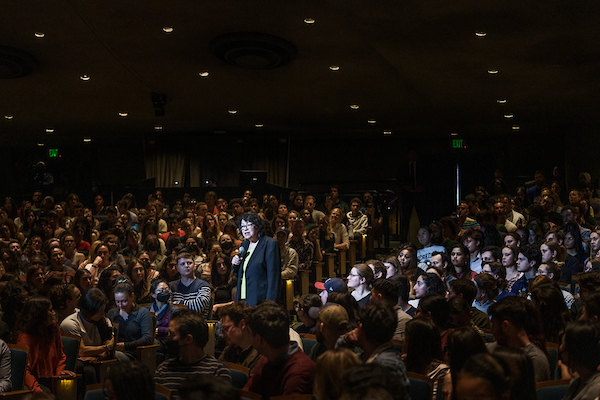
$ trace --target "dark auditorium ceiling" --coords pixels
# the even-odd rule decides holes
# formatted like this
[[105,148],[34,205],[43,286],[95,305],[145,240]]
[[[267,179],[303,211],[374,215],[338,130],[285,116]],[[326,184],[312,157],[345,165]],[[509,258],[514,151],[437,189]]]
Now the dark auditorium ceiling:
[[[53,0],[4,0],[0,9],[0,126],[1,144],[81,142],[84,138],[118,140],[154,135],[187,134],[202,135],[252,133],[318,136],[325,134],[382,135],[389,130],[392,135],[447,136],[454,132],[463,135],[509,135],[555,133],[583,126],[600,126],[600,2],[594,0],[572,1],[454,0],[345,1],[283,0],[240,1],[222,0]],[[164,116],[155,116],[151,93],[165,95]]]

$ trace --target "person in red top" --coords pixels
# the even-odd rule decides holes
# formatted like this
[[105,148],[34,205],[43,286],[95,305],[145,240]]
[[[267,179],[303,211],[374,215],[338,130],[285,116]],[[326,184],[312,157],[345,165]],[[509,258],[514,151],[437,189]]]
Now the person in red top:
[[315,375],[316,364],[298,347],[296,341],[290,344],[289,333],[289,314],[274,302],[267,300],[258,304],[251,313],[248,319],[248,325],[252,334],[254,347],[262,356],[254,368],[253,375],[243,389],[261,394],[264,400],[274,396],[297,394],[311,394]]
[[25,385],[33,392],[50,392],[50,377],[61,375],[68,376],[75,376],[74,372],[65,370],[66,362],[66,357],[63,351],[61,337],[56,318],[56,314],[49,299],[42,296],[32,296],[24,305],[16,325],[15,331],[18,345],[29,347],[28,362],[25,379]]

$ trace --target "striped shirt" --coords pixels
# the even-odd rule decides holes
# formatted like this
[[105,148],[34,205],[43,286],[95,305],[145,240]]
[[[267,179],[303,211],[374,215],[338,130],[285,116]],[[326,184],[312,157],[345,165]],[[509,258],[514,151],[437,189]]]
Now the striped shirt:
[[178,356],[168,359],[159,365],[155,373],[154,379],[155,383],[162,385],[173,391],[173,400],[179,399],[178,390],[181,384],[188,378],[194,379],[204,375],[220,377],[231,381],[231,376],[229,368],[224,364],[213,357],[207,354],[204,358],[197,362],[192,364],[186,364],[182,363]]
[[174,281],[169,284],[172,295],[172,300],[173,304],[184,304],[190,309],[203,313],[206,318],[210,310],[211,294],[210,285],[205,281],[196,277],[189,286],[185,286],[181,281],[181,279]]

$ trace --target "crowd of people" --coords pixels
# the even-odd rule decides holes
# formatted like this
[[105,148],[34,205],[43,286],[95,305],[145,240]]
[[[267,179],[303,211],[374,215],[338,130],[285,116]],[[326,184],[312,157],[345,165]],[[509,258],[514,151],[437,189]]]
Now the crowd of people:
[[[142,208],[129,193],[110,208],[98,194],[92,207],[85,207],[74,193],[61,203],[39,191],[17,207],[9,197],[0,209],[0,302],[3,314],[0,324],[0,350],[9,342],[30,348],[25,384],[32,392],[50,392],[50,377],[81,373],[86,384],[100,381],[95,362],[112,358],[128,368],[115,367],[104,383],[107,391],[120,400],[143,397],[141,390],[132,391],[124,379],[151,385],[148,370],[136,363],[138,348],[154,343],[159,345],[154,382],[171,389],[176,399],[193,398],[198,393],[240,396],[231,383],[231,371],[223,362],[239,364],[249,369],[249,380],[243,389],[267,397],[306,393],[320,399],[410,399],[410,373],[426,375],[432,384],[432,398],[536,399],[536,383],[556,377],[573,378],[564,399],[595,399],[600,391],[600,235],[594,215],[600,215],[600,203],[589,184],[572,190],[562,199],[559,182],[547,185],[538,170],[533,187],[510,196],[501,181],[492,195],[480,186],[456,206],[456,213],[421,226],[417,233],[418,243],[404,243],[386,256],[350,266],[348,276],[314,283],[312,292],[295,298],[293,316],[283,306],[283,282],[304,270],[312,271],[327,253],[348,251],[351,239],[380,232],[384,217],[370,192],[345,202],[334,185],[319,208],[315,197],[292,192],[288,204],[269,194],[258,200],[249,189],[239,198],[226,200],[209,191],[201,203],[188,194],[168,205],[159,189],[151,193]],[[76,370],[68,371],[60,334],[82,338]],[[207,352],[210,319],[216,320],[219,337],[214,357]],[[318,343],[304,350],[300,334],[315,334]],[[550,362],[548,346],[558,346],[557,371]],[[11,390],[6,381],[0,381],[0,390]]]

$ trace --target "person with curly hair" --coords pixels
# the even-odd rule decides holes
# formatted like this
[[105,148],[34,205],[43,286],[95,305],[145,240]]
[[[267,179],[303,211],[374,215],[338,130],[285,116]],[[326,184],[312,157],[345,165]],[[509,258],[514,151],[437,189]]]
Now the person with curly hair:
[[60,333],[56,319],[56,314],[49,299],[41,296],[34,296],[26,301],[17,321],[15,333],[16,337],[16,344],[29,347],[28,362],[25,379],[25,385],[33,392],[50,392],[50,384],[52,376],[75,376],[74,372],[66,370],[66,356],[63,351]]

